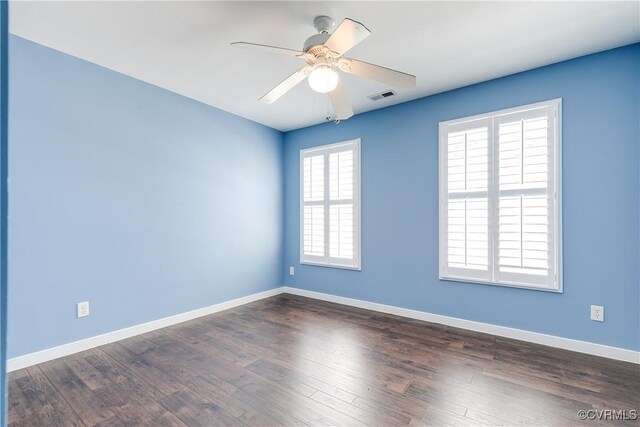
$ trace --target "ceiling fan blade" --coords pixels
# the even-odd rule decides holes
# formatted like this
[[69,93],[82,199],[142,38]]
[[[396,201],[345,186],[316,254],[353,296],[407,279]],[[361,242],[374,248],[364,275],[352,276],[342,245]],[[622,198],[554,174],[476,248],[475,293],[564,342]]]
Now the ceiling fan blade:
[[343,65],[341,64],[340,69],[345,72],[361,77],[377,81],[398,88],[407,89],[415,87],[416,83],[416,77],[413,75],[368,63],[348,58],[343,58]]
[[345,18],[324,44],[324,46],[341,55],[345,53],[350,49],[371,35],[371,32],[362,24],[349,18]]
[[349,118],[354,115],[353,111],[348,98],[345,91],[340,79],[335,89],[328,94],[335,113],[337,119],[344,120]]
[[252,48],[273,53],[277,53],[297,57],[303,57],[307,54],[304,52],[285,48],[266,45],[246,42],[234,42],[230,44],[233,47]]
[[258,100],[264,103],[270,104],[274,102],[294,87],[299,83],[306,78],[311,70],[311,67],[305,66],[300,69],[294,73]]

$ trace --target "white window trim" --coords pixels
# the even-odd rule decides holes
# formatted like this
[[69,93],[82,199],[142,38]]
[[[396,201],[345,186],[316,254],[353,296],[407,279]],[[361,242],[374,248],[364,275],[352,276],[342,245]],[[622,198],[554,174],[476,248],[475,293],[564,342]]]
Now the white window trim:
[[[493,285],[559,293],[563,293],[562,202],[562,98],[545,101],[443,122],[439,123],[439,279],[443,280]],[[447,267],[447,176],[443,171],[447,171],[447,160],[446,154],[447,135],[452,126],[473,121],[486,120],[490,121],[489,134],[489,168],[492,172],[489,177],[489,221],[492,220],[498,198],[493,194],[496,190],[492,179],[497,175],[498,163],[494,161],[494,149],[493,138],[498,118],[514,113],[522,113],[530,109],[535,109],[545,107],[552,109],[555,113],[554,141],[552,156],[553,186],[547,191],[553,191],[554,195],[553,211],[554,231],[551,237],[554,247],[550,261],[554,266],[555,278],[551,285],[535,285],[528,283],[522,283],[506,278],[500,281],[493,280],[489,277],[496,277],[495,260],[490,260],[491,268],[495,271],[490,271],[487,280],[464,277],[451,272]],[[498,227],[493,227],[493,236],[489,240],[489,258],[495,258],[496,251],[493,246],[497,240]]]
[[[299,242],[300,264],[343,269],[361,271],[361,169],[360,148],[361,142],[360,138],[300,150],[299,166],[300,170],[299,185],[299,207],[300,237]],[[339,259],[329,257],[330,238],[329,227],[329,207],[331,203],[329,196],[328,155],[332,152],[342,151],[340,148],[351,144],[354,152],[354,187],[353,191],[354,219],[354,232],[355,236],[354,249],[354,259],[353,264],[342,264]],[[324,199],[325,213],[325,257],[304,255],[304,188],[303,184],[304,174],[304,158],[315,152],[326,154],[325,163],[325,195]],[[341,201],[334,201],[335,204]]]

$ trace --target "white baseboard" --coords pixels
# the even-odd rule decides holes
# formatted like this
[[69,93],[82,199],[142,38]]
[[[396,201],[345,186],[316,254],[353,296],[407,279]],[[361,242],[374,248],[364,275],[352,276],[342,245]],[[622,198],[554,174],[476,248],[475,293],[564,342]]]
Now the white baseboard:
[[451,326],[460,328],[564,349],[633,363],[640,364],[640,352],[636,351],[539,333],[467,320],[387,305],[284,286],[206,307],[85,339],[13,358],[7,360],[7,372],[10,372],[103,345],[225,310],[283,293],[287,293],[340,304]]
[[13,358],[7,360],[7,373],[20,369],[69,355],[120,340],[152,331],[225,310],[283,293],[284,288],[280,287],[202,308],[126,328],[55,347]]
[[285,286],[283,292],[306,297],[400,316],[490,334],[544,345],[628,362],[640,364],[640,352],[631,350],[577,340],[518,329],[500,326],[436,314],[355,299],[343,297]]

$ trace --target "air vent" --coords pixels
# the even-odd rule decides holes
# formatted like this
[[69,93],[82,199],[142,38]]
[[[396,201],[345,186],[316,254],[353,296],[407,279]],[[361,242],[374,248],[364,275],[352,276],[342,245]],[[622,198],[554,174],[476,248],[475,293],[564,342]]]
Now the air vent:
[[377,101],[386,98],[396,95],[395,92],[391,91],[386,91],[384,92],[368,96],[368,98],[372,101]]

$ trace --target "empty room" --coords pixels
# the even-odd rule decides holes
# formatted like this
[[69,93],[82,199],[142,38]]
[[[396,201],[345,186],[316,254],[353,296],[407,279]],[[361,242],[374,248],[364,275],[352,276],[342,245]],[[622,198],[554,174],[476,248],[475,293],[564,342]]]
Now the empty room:
[[0,0],[0,426],[558,426],[599,425],[640,426],[640,2],[636,1],[61,1]]

